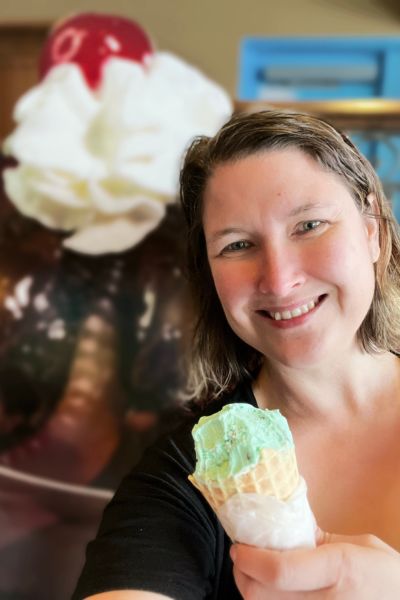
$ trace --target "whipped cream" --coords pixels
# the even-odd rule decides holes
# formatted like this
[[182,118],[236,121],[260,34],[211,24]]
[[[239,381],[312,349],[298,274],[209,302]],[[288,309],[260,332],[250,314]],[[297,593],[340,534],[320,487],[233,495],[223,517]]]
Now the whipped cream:
[[17,125],[15,131],[5,140],[4,151],[18,159],[18,167],[6,169],[4,173],[5,186],[8,196],[20,212],[37,220],[47,227],[73,233],[63,241],[65,247],[86,254],[98,254],[124,251],[134,246],[159,224],[165,214],[167,204],[173,202],[177,196],[179,173],[183,152],[196,135],[213,135],[232,112],[232,104],[227,94],[198,70],[171,54],[159,52],[148,57],[145,65],[121,58],[110,58],[104,66],[102,82],[95,92],[88,87],[79,68],[73,64],[62,64],[53,68],[42,82],[23,95],[16,105],[14,115]]

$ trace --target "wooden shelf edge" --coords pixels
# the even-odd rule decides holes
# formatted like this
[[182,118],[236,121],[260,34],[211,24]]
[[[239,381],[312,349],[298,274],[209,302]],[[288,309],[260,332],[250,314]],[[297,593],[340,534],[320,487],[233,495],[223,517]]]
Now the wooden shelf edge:
[[400,99],[371,98],[369,99],[335,100],[321,101],[256,101],[252,102],[244,101],[235,101],[235,108],[236,112],[250,112],[269,109],[278,109],[311,113],[332,122],[335,126],[345,129],[388,131],[400,131]]

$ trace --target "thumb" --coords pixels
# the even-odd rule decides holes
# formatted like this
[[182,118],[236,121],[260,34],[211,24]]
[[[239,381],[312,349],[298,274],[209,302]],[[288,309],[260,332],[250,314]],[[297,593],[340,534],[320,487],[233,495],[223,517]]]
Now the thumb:
[[370,534],[352,535],[335,534],[324,531],[321,528],[317,527],[316,536],[316,542],[317,546],[325,544],[349,544],[386,551],[391,553],[398,554],[393,548],[374,535]]

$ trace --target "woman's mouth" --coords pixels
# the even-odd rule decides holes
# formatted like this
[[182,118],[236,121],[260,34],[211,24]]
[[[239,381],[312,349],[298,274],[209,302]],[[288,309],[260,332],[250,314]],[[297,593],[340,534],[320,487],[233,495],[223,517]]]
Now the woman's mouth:
[[310,301],[298,306],[291,310],[286,309],[286,310],[277,311],[271,310],[258,310],[257,312],[263,316],[268,318],[274,321],[290,321],[298,318],[310,312],[323,302],[326,297],[326,293],[322,295],[317,297]]

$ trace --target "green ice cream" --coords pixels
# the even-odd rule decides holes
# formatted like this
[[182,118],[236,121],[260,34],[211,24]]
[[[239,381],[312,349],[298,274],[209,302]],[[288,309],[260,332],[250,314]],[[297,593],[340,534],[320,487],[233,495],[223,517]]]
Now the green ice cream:
[[261,450],[267,448],[278,450],[286,450],[294,447],[293,439],[287,422],[278,410],[259,409],[244,403],[228,404],[219,412],[207,417],[202,417],[194,427],[192,433],[194,439],[197,460],[196,464],[195,477],[201,481],[212,480],[217,481],[240,473],[254,466],[259,460]]

